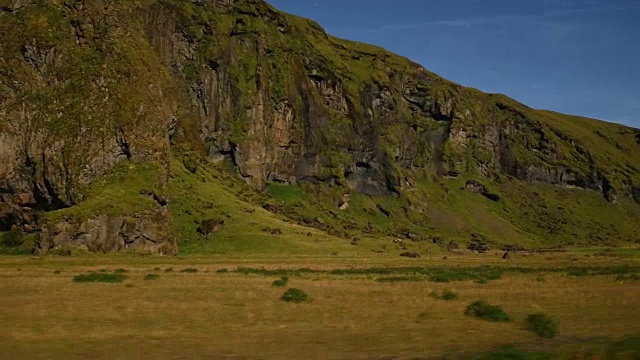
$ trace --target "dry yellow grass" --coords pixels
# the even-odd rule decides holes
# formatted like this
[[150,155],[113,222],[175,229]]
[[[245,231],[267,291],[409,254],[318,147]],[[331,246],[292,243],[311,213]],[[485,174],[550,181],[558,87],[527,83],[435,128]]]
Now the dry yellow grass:
[[[504,344],[536,344],[550,346],[558,342],[602,336],[614,339],[640,335],[640,281],[620,282],[613,276],[570,277],[562,273],[546,274],[544,282],[536,281],[536,274],[509,274],[487,284],[477,284],[470,281],[449,283],[411,282],[381,283],[367,277],[331,276],[323,274],[290,277],[289,286],[304,289],[312,300],[303,304],[290,304],[278,300],[285,289],[270,286],[275,277],[214,272],[220,268],[234,265],[220,259],[133,258],[121,257],[53,258],[0,258],[0,352],[2,359],[135,359],[139,358],[200,359],[230,358],[239,359],[363,359],[429,357],[449,353],[487,351]],[[514,320],[508,323],[493,323],[463,316],[465,306],[480,297],[501,306]],[[543,312],[558,320],[561,339],[542,341],[524,329],[523,322],[527,314]],[[74,283],[73,275],[103,268],[127,268],[125,283]],[[300,263],[289,259],[288,267],[338,268],[347,264],[330,262]],[[430,291],[450,289],[458,293],[458,299],[451,301],[432,299]],[[148,273],[158,273],[160,278],[153,281],[142,280]],[[475,256],[448,265],[476,263]],[[186,267],[198,268],[198,273],[179,273]],[[259,266],[260,260],[247,261],[241,265]],[[173,267],[174,272],[164,273],[166,267]],[[269,267],[278,267],[273,263],[262,263]],[[424,261],[408,265],[425,265]]]

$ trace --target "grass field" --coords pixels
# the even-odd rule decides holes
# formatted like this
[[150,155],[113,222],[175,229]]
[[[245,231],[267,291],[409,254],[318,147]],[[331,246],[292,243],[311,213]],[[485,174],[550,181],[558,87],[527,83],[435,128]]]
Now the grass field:
[[[637,359],[640,355],[640,280],[640,253],[636,248],[611,252],[606,256],[596,256],[589,250],[547,254],[516,255],[506,262],[494,253],[450,256],[447,260],[364,256],[313,258],[234,258],[213,256],[149,257],[122,255],[71,257],[42,257],[12,256],[0,257],[0,353],[4,359],[125,359],[134,358],[201,359],[223,358],[246,359],[398,359],[431,358],[541,359],[552,358],[591,359]],[[500,307],[511,319],[506,322],[493,322],[465,315],[467,306],[480,298]],[[557,323],[558,336],[546,340],[527,330],[526,317],[541,312]],[[281,301],[287,288],[301,288],[310,298],[300,303]],[[285,288],[271,284],[283,276],[289,277]],[[456,297],[445,301],[440,294],[455,292]],[[77,282],[77,275],[97,282]]]

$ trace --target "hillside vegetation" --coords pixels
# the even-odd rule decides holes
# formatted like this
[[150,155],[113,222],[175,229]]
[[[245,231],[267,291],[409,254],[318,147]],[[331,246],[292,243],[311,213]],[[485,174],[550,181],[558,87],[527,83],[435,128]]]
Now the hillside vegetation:
[[640,220],[640,131],[612,123],[532,109],[503,95],[483,93],[448,81],[409,60],[377,47],[331,37],[316,22],[279,12],[262,0],[52,0],[0,1],[0,230],[4,252],[108,252],[125,250],[162,253],[279,254],[324,255],[347,252],[428,252],[471,246],[475,250],[575,246],[620,246],[640,243],[636,225]]

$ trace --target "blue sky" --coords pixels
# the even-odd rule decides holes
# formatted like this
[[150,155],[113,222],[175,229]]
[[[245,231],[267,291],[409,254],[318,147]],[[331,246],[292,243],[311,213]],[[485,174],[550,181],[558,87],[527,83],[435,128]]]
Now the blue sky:
[[316,20],[331,34],[342,38],[375,44],[407,57],[442,76],[458,83],[485,91],[505,94],[535,108],[547,109],[622,123],[640,128],[640,0],[280,0],[266,0],[278,9]]

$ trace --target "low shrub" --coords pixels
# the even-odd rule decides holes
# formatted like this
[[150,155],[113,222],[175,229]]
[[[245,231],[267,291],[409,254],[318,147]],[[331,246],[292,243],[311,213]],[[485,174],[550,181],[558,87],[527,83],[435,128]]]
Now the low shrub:
[[222,268],[220,269],[219,269],[215,272],[220,273],[227,273],[230,271],[226,268]]
[[443,300],[447,300],[448,301],[453,300],[457,298],[457,293],[454,292],[450,290],[444,290],[441,297]]
[[186,268],[180,271],[182,273],[197,273],[198,271],[198,269],[192,268]]
[[299,303],[306,302],[308,299],[308,295],[302,290],[295,288],[289,288],[284,294],[281,298],[282,301],[289,302]]
[[286,276],[284,276],[279,279],[274,281],[273,280],[272,286],[281,287],[286,287],[288,284],[288,280],[290,279]]
[[16,248],[22,246],[24,242],[24,234],[20,231],[12,230],[7,232],[0,234],[0,246],[11,248]]
[[127,270],[122,268],[119,268],[115,270],[114,273],[119,274],[127,273],[128,272]]
[[144,280],[155,280],[159,278],[160,276],[156,274],[147,274],[144,278]]
[[544,314],[540,313],[534,314],[528,316],[526,320],[526,325],[528,330],[534,332],[539,336],[543,338],[554,338],[557,334],[557,325],[551,318]]
[[465,315],[469,316],[473,316],[479,318],[489,321],[502,322],[506,322],[510,320],[509,316],[504,312],[500,306],[496,305],[491,305],[483,300],[479,300],[472,303],[467,307],[465,311]]
[[96,282],[113,283],[117,283],[122,282],[125,278],[125,276],[121,274],[109,273],[100,273],[90,272],[90,273],[78,275],[73,278],[73,281],[81,283],[86,282]]
[[163,271],[166,273],[172,272],[173,270],[173,268],[171,267],[169,268],[167,268]]
[[448,301],[453,300],[457,298],[457,293],[454,292],[450,290],[444,290],[441,295],[436,291],[434,290],[428,295],[432,298],[437,299],[442,299]]

